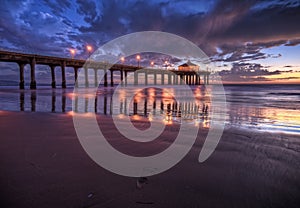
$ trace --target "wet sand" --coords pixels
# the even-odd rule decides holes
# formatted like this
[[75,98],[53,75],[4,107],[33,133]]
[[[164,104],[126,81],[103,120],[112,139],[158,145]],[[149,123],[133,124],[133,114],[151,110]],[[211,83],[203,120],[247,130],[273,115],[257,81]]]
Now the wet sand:
[[[116,175],[100,167],[89,158],[82,148],[76,136],[71,116],[67,114],[33,113],[19,112],[6,112],[0,111],[0,130],[1,134],[0,145],[0,188],[1,194],[0,207],[124,207],[297,207],[300,203],[300,136],[275,133],[277,134],[230,128],[225,131],[216,150],[208,160],[203,163],[198,163],[198,158],[207,130],[203,129],[199,131],[198,138],[192,149],[180,163],[166,172],[148,178],[148,183],[139,188],[136,187],[137,179]],[[173,140],[173,127],[168,127],[159,140],[143,146],[122,139],[111,126],[108,118],[99,117],[100,120],[108,120],[103,124],[103,129],[107,129],[107,134],[112,145],[121,151],[135,155],[150,155],[165,150]],[[146,128],[148,124],[144,122],[137,122],[135,125],[141,128]]]

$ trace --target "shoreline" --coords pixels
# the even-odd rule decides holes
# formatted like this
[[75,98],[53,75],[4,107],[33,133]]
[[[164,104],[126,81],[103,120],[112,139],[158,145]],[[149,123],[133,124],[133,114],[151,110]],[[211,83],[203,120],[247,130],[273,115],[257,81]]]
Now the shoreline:
[[[293,135],[255,132],[238,130],[233,128],[226,129],[214,153],[203,163],[198,163],[198,158],[206,133],[205,129],[200,129],[196,142],[187,155],[175,166],[163,173],[148,177],[148,183],[140,189],[136,187],[136,178],[125,177],[114,174],[104,169],[91,160],[82,148],[75,134],[71,116],[66,114],[49,113],[5,112],[1,111],[0,127],[1,131],[0,160],[1,169],[0,178],[1,191],[2,195],[0,203],[1,207],[139,207],[143,206],[154,207],[281,207],[297,207],[299,201],[300,191],[299,169],[300,165],[300,137]],[[172,141],[172,129],[167,129],[164,137],[160,140],[134,149],[133,144],[119,138],[109,127],[109,123],[104,123],[104,128],[108,129],[114,147],[134,155],[149,155],[164,150]],[[138,122],[138,126],[146,126],[142,122]]]

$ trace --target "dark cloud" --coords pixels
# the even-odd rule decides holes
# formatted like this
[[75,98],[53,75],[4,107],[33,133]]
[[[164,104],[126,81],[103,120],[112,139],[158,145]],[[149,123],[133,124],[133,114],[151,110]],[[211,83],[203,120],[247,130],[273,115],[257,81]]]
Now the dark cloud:
[[298,68],[300,66],[287,65],[285,66],[282,67],[284,68]]
[[262,64],[244,63],[233,63],[232,69],[228,70],[223,70],[219,72],[219,74],[222,78],[223,81],[232,81],[239,82],[244,81],[242,82],[261,81],[271,81],[271,79],[267,78],[267,76],[274,75],[279,75],[283,73],[291,73],[294,71],[292,70],[281,70],[269,71],[267,67],[260,65]]
[[[102,6],[103,8],[102,12],[101,17],[95,18],[89,18],[89,12],[83,12],[85,19],[89,25],[80,27],[79,30],[84,33],[88,32],[97,35],[101,34],[104,30],[106,34],[108,34],[112,38],[131,32],[139,31],[144,30],[163,30],[161,24],[164,20],[161,14],[159,5],[150,5],[149,2],[144,2],[140,1],[134,2],[129,2],[122,4],[118,1],[105,1]],[[88,7],[84,2],[85,7]]]
[[285,45],[286,46],[295,46],[299,44],[300,44],[300,39],[296,39],[292,40],[288,40]]
[[282,78],[277,78],[277,80],[287,80],[296,79],[300,79],[300,77],[284,77]]
[[0,34],[3,39],[3,42],[8,43],[1,46],[2,48],[17,51],[42,54],[49,55],[62,55],[63,51],[62,49],[68,45],[70,45],[70,41],[65,39],[62,40],[59,36],[56,36],[54,32],[61,29],[65,30],[67,24],[65,23],[71,24],[69,21],[53,15],[47,12],[42,11],[35,9],[29,11],[25,8],[29,7],[28,3],[25,4],[25,2],[19,7],[15,5],[8,1],[4,1],[3,3],[5,7],[0,9],[1,18],[0,21]]
[[[77,0],[75,6],[70,0],[56,1],[44,0],[44,4],[39,4],[36,10],[31,3],[26,3],[29,12],[22,11],[22,6],[9,1],[4,1],[5,10],[1,10],[1,22],[0,27],[7,32],[1,32],[3,37],[10,43],[16,47],[24,45],[24,48],[33,48],[44,53],[43,47],[46,47],[46,52],[54,48],[47,48],[47,41],[53,43],[55,47],[65,47],[63,40],[69,44],[91,42],[100,45],[116,37],[132,32],[146,30],[159,30],[174,33],[185,37],[200,45],[209,56],[219,55],[219,59],[227,59],[221,56],[234,53],[227,61],[235,61],[240,58],[246,61],[250,59],[263,59],[269,56],[259,51],[263,48],[273,47],[284,44],[290,46],[299,44],[299,20],[299,6],[292,1],[267,3],[263,1],[227,1],[221,0],[208,3],[204,1],[125,1],[114,0],[102,2]],[[65,29],[58,39],[54,34],[50,34],[51,38],[46,35],[50,26],[53,31]],[[14,8],[20,15],[19,19],[24,23],[21,23],[8,11]],[[29,43],[23,40],[33,39],[37,40],[38,44]],[[77,23],[78,15],[82,17],[83,24]],[[216,52],[217,47],[223,51],[220,55]],[[19,34],[14,38],[10,38],[10,34]],[[45,7],[48,12],[40,11]],[[39,32],[30,30],[38,28]],[[71,30],[79,32],[70,34]],[[38,48],[39,43],[44,46]],[[242,58],[245,54],[249,58]]]
[[[59,56],[69,56],[69,47],[76,48],[77,52],[76,58],[86,58],[85,45],[90,44],[96,48],[117,37],[133,32],[148,30],[155,30],[173,33],[185,37],[198,45],[213,61],[224,62],[228,65],[232,64],[232,70],[240,76],[236,68],[241,68],[246,71],[250,68],[259,76],[269,75],[264,66],[251,65],[243,66],[238,64],[265,59],[282,57],[280,53],[268,54],[265,49],[280,46],[292,47],[300,44],[300,1],[291,0],[283,1],[279,0],[269,1],[247,0],[243,1],[225,0],[206,1],[192,0],[185,1],[181,0],[172,1],[164,0],[151,0],[147,1],[133,0],[124,1],[118,0],[97,1],[91,0],[78,0],[70,1],[66,0],[20,1],[2,0],[0,10],[0,48],[8,50]],[[245,72],[250,76],[251,72]],[[145,64],[150,61],[145,60]]]
[[[93,11],[93,18],[85,18],[90,26],[82,26],[79,30],[83,33],[92,33],[101,35],[104,30],[108,38],[102,38],[104,42],[108,40],[130,32],[146,30],[160,30],[177,34],[185,37],[196,43],[210,56],[217,56],[216,60],[232,62],[235,61],[247,61],[279,56],[267,54],[261,52],[262,49],[283,45],[295,45],[299,43],[295,38],[299,37],[300,32],[298,24],[299,16],[299,5],[290,2],[274,4],[265,4],[268,6],[261,7],[261,1],[247,1],[243,2],[229,1],[217,1],[210,10],[203,11],[200,7],[192,12],[184,14],[179,12],[169,12],[165,15],[166,8],[170,9],[170,5],[175,4],[171,2],[164,2],[156,4],[150,1],[145,2],[139,1],[130,1],[120,6],[120,1],[108,1],[103,3],[101,17],[96,17],[95,9],[88,3],[84,5],[89,12],[81,12],[88,17],[91,16],[89,11]],[[219,48],[222,52],[220,55],[215,48]],[[255,10],[251,9],[257,5],[258,6]],[[182,7],[176,10],[185,10]],[[228,54],[230,57],[225,58]],[[288,24],[285,20],[289,20]]]
[[51,9],[52,13],[59,15],[64,13],[71,5],[70,1],[68,0],[43,0],[46,5]]
[[[299,4],[291,4],[290,0],[279,4],[271,4],[265,8],[258,7],[254,10],[251,9],[262,2],[251,1],[247,1],[247,3],[236,4],[235,1],[220,1],[215,10],[211,14],[208,20],[212,26],[204,41],[200,44],[210,56],[219,54],[220,58],[226,60],[223,56],[229,54],[234,53],[234,56],[229,61],[243,59],[243,55],[253,54],[257,54],[254,59],[266,58],[269,55],[261,55],[261,49],[283,45],[292,46],[299,44],[300,28],[298,22],[300,22],[300,8]],[[217,53],[216,48],[222,50],[221,54]]]
[[237,16],[237,21],[232,20],[233,23],[224,31],[211,33],[212,38],[218,38],[222,37],[224,40],[233,41],[238,41],[258,43],[265,44],[276,41],[282,41],[282,37],[284,37],[284,40],[290,40],[299,39],[300,27],[298,23],[300,19],[300,6],[291,7],[287,5],[289,5],[289,1],[286,1],[286,4],[280,5],[276,5],[272,6],[259,10],[253,11],[249,10],[251,4],[248,4],[246,11],[242,17],[240,14],[241,12],[245,11],[245,7],[234,3],[224,4],[223,7],[224,12],[223,13],[227,10],[226,7],[232,8],[231,7],[235,8],[230,12],[230,16]]
[[97,10],[97,6],[96,6],[95,2],[87,0],[77,0],[78,7],[77,12],[82,15],[84,15],[84,19],[86,22],[90,22],[99,21],[100,17]]

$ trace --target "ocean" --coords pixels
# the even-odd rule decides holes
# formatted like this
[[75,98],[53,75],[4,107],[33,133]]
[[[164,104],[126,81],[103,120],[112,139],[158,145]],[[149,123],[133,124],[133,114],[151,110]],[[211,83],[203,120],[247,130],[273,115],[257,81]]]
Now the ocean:
[[[203,86],[192,86],[193,98],[184,98],[186,93],[181,86],[165,86],[161,89],[156,87],[150,86],[144,89],[140,87],[127,87],[121,88],[105,87],[99,87],[97,93],[96,100],[94,95],[89,95],[84,99],[78,99],[78,94],[73,92],[73,87],[52,89],[44,86],[38,86],[38,90],[20,90],[16,87],[11,86],[3,87],[0,88],[0,111],[24,111],[29,112],[72,113],[72,103],[75,111],[84,113],[93,112],[98,114],[107,116],[116,115],[120,117],[128,114],[133,119],[155,119],[163,121],[167,124],[187,122],[193,125],[198,125],[208,129],[211,121],[211,108],[212,104],[211,93],[208,89]],[[227,127],[235,127],[263,131],[279,132],[295,134],[300,134],[300,85],[274,85],[224,85],[224,91],[226,99],[226,105],[221,109]]]

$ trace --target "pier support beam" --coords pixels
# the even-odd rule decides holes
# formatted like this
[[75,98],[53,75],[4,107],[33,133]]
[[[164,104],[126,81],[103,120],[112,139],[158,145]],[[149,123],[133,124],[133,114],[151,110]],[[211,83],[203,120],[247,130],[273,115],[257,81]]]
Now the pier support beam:
[[199,85],[200,85],[200,77],[197,73],[196,78],[196,84]]
[[123,70],[120,70],[120,78],[121,86],[124,86],[123,79],[124,81],[123,74]]
[[154,85],[157,85],[157,74],[158,73],[154,72]]
[[135,71],[134,74],[134,85],[138,85],[138,72]]
[[66,63],[64,60],[61,65],[62,80],[62,88],[66,88],[66,84],[65,69]]
[[124,71],[125,81],[125,86],[127,86],[127,71]]
[[171,85],[172,83],[172,79],[171,81],[172,76],[171,78],[171,73],[168,73],[168,85]]
[[176,85],[176,78],[177,78],[176,74],[171,75],[173,76],[173,85]]
[[85,67],[84,70],[85,83],[85,87],[89,87],[88,73],[88,68]]
[[98,80],[97,69],[94,69],[94,86],[97,87],[98,87],[98,83],[99,85]]
[[180,85],[184,84],[183,83],[183,80],[184,78],[182,74],[180,74]]
[[113,74],[113,70],[110,70],[111,86],[113,87],[114,85]]
[[78,75],[78,67],[74,67],[74,78],[76,88],[78,85],[77,81]]
[[164,72],[162,72],[161,75],[161,85],[164,85]]
[[148,85],[148,72],[149,71],[145,70],[145,85]]
[[191,75],[191,84],[194,85],[195,85],[195,76],[193,75]]
[[51,78],[52,82],[51,80],[51,86],[52,88],[56,88],[55,72],[55,66],[54,65],[50,65],[51,74]]
[[107,87],[108,86],[107,77],[107,71],[105,68],[104,73],[104,86]]
[[36,89],[36,85],[35,74],[35,65],[36,63],[35,58],[32,58],[30,65],[31,70],[30,72],[31,76],[30,89]]
[[188,85],[188,75],[183,76],[185,77],[185,84]]
[[25,64],[23,63],[18,63],[20,71],[20,76],[19,89],[24,89],[25,84],[24,79],[24,68]]

